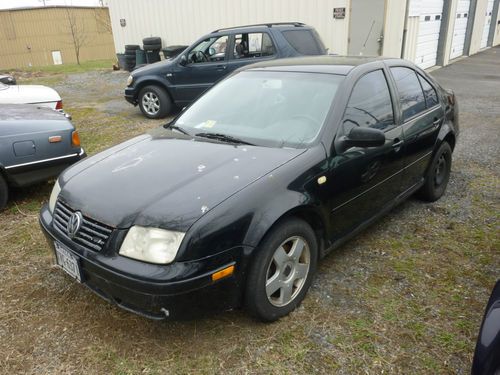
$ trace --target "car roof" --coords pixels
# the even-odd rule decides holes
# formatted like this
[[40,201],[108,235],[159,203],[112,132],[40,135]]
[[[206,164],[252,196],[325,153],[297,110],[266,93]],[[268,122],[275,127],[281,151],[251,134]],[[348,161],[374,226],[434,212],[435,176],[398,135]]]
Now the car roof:
[[279,71],[302,72],[307,72],[324,73],[346,75],[353,69],[358,66],[378,61],[393,60],[398,60],[382,57],[358,56],[347,56],[325,55],[319,56],[310,56],[279,59],[262,62],[243,67],[241,70],[260,70]]

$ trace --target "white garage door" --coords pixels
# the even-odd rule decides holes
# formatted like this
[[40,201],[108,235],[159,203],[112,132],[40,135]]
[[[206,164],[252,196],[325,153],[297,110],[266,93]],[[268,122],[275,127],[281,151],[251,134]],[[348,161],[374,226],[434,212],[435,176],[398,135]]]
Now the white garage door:
[[468,18],[469,16],[470,0],[459,0],[457,7],[455,19],[453,37],[452,42],[452,46],[450,54],[450,59],[453,59],[463,55],[466,34]]
[[419,0],[419,14],[420,12],[418,39],[417,37],[416,59],[415,61],[417,65],[424,69],[436,65],[437,59],[437,53],[443,8],[443,0]]
[[485,18],[485,22],[481,41],[480,48],[484,48],[488,46],[487,45],[489,35],[490,27],[492,16],[493,6],[494,0],[488,0],[487,8]]

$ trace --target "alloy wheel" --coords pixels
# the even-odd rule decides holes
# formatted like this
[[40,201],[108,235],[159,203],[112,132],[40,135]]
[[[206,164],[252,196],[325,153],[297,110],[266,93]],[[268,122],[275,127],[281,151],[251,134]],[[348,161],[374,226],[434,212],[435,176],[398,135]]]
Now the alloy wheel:
[[311,255],[309,246],[304,238],[298,236],[294,236],[287,239],[276,249],[266,272],[266,294],[268,299],[271,304],[277,307],[281,307],[286,305],[293,301],[302,289],[306,281],[309,271],[311,263]]
[[142,100],[142,105],[147,114],[154,116],[155,115],[159,112],[160,108],[160,102],[159,98],[155,93],[151,92],[147,92],[143,95]]
[[442,184],[446,177],[446,171],[447,163],[445,153],[441,154],[436,164],[434,176],[434,182],[436,187],[438,187]]

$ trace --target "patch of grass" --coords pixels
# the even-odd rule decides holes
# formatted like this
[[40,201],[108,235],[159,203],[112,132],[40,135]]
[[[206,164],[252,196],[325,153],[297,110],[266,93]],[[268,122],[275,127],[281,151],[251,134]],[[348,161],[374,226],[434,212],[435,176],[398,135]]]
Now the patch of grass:
[[81,73],[93,70],[108,69],[112,69],[112,65],[116,61],[112,59],[110,60],[99,60],[89,61],[83,62],[79,65],[75,63],[70,63],[58,65],[52,65],[35,67],[31,67],[23,69],[13,70],[16,72],[22,71],[31,72],[54,73],[60,74]]

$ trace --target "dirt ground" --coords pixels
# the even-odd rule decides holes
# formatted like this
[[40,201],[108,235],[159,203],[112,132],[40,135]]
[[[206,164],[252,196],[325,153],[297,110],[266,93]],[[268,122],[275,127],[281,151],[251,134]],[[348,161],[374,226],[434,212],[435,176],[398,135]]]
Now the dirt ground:
[[[430,205],[412,198],[355,239],[333,253],[322,262],[313,285],[301,308],[273,325],[258,323],[241,311],[224,312],[207,318],[184,322],[153,322],[123,311],[105,302],[52,266],[52,257],[38,226],[37,215],[41,205],[49,198],[52,182],[14,191],[7,209],[0,214],[0,373],[60,374],[65,373],[152,374],[156,373],[197,374],[227,373],[232,374],[351,374],[356,373],[468,374],[477,335],[485,305],[495,281],[500,277],[499,194],[500,48],[495,48],[431,73],[445,86],[455,90],[460,104],[461,135],[455,151],[451,179],[446,196]],[[43,74],[24,77],[19,81],[46,83],[58,89],[81,134],[83,147],[91,154],[166,122],[147,120],[121,97],[127,73],[99,70],[73,74]]]

